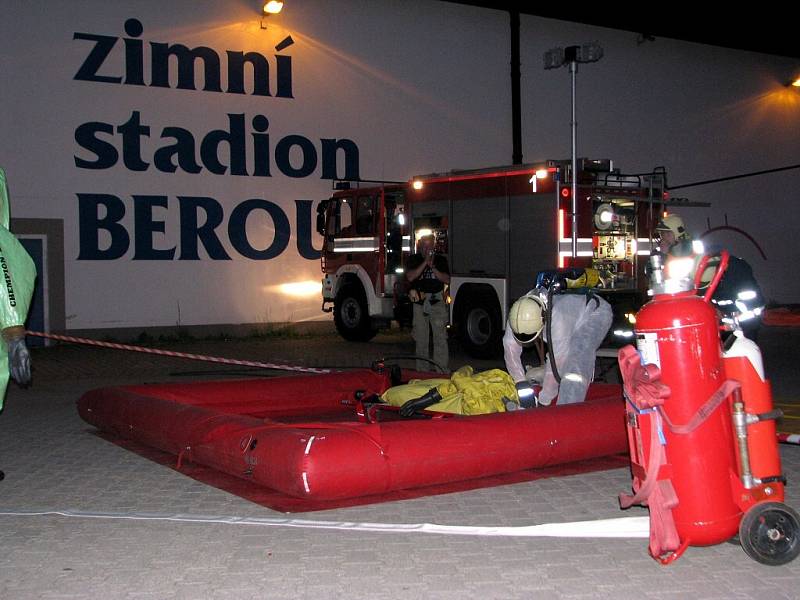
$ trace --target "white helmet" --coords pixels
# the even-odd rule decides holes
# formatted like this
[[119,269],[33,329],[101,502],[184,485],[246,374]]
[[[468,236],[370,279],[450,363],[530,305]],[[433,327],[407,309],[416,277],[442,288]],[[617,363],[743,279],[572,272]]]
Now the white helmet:
[[656,227],[656,231],[671,231],[674,235],[676,241],[688,239],[690,236],[681,217],[674,212],[663,217],[658,223]]
[[528,343],[536,339],[540,334],[544,326],[543,313],[544,306],[542,301],[538,297],[531,295],[525,295],[518,299],[511,307],[509,311],[508,323],[516,340],[521,343]]

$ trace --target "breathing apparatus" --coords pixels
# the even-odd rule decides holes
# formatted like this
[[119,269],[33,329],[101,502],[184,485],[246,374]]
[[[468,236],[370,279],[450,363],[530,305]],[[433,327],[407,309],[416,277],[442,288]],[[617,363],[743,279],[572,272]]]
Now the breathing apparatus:
[[548,347],[548,355],[552,372],[557,383],[561,384],[561,377],[556,364],[551,332],[551,316],[553,308],[553,298],[556,294],[571,293],[584,293],[587,297],[587,302],[592,299],[599,307],[600,299],[591,289],[599,283],[599,274],[598,270],[574,267],[540,271],[537,275],[535,291],[544,302],[544,317]]

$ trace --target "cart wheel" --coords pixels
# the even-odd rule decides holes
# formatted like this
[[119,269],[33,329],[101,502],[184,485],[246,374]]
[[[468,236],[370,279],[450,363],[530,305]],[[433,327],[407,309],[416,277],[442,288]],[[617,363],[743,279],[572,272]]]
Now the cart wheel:
[[741,521],[739,529],[739,537],[743,549],[752,558],[760,563],[775,566],[788,563],[800,554],[800,515],[790,507],[782,503],[774,502],[767,502],[755,505],[746,513]]

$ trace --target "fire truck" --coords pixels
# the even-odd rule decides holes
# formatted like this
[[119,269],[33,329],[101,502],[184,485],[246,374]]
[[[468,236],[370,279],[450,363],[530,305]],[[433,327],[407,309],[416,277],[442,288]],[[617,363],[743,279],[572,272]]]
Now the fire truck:
[[644,174],[622,174],[609,160],[579,159],[575,186],[570,161],[557,161],[418,176],[405,183],[390,183],[339,190],[318,205],[316,226],[324,241],[321,259],[323,278],[323,311],[332,312],[337,330],[347,340],[367,341],[394,319],[405,325],[412,319],[403,270],[417,240],[424,235],[434,235],[436,251],[448,257],[451,274],[448,300],[452,325],[468,353],[478,358],[498,355],[507,311],[513,301],[533,287],[538,271],[570,267],[590,267],[599,270],[601,286],[597,291],[611,303],[616,317],[606,343],[620,345],[631,341],[633,315],[645,301],[647,284],[644,269],[653,244],[654,227],[667,204],[666,175],[663,167]]

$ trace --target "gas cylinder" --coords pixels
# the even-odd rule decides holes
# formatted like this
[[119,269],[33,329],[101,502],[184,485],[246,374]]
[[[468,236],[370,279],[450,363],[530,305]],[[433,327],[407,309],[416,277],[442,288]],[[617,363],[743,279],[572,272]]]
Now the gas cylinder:
[[[660,369],[663,383],[670,387],[670,395],[661,407],[662,414],[674,425],[686,425],[726,380],[715,308],[692,291],[683,292],[658,294],[637,314],[635,330],[638,348],[646,363],[654,364]],[[679,500],[672,513],[682,544],[707,545],[719,543],[736,535],[742,514],[731,494],[731,475],[736,470],[736,456],[733,444],[732,420],[729,404],[723,401],[692,433],[675,434],[665,422],[663,432],[668,469],[663,469],[659,478],[668,474]]]
[[[746,440],[747,450],[745,458],[738,456],[738,471],[741,475],[744,485],[757,500],[766,500],[782,502],[784,498],[784,486],[776,426],[776,420],[782,413],[773,407],[770,383],[765,377],[761,353],[756,343],[746,338],[741,331],[734,331],[728,342],[731,342],[723,354],[723,359],[727,377],[740,382],[743,413],[741,423],[746,429]],[[738,421],[734,417],[734,425]]]
[[635,496],[620,494],[622,508],[635,504],[647,505],[650,512],[650,554],[665,565],[677,559],[688,546],[712,545],[728,540],[738,533],[744,551],[759,562],[772,565],[786,564],[800,554],[800,515],[781,502],[784,492],[774,421],[781,413],[772,409],[771,397],[757,346],[737,334],[724,355],[720,337],[718,315],[710,300],[727,266],[729,257],[723,250],[718,268],[703,297],[695,295],[709,257],[702,258],[692,280],[665,279],[658,257],[651,257],[651,288],[654,298],[637,313],[635,329],[637,348],[629,346],[620,349],[619,360],[627,402],[628,434]]

